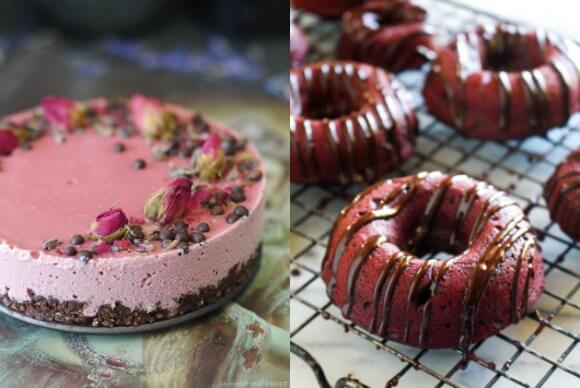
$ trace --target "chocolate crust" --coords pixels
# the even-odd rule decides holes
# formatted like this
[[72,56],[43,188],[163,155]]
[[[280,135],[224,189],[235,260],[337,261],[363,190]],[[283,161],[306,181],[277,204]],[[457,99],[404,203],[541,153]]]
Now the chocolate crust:
[[86,303],[77,301],[61,301],[55,298],[37,295],[33,290],[29,290],[30,300],[19,302],[12,299],[6,294],[0,295],[0,303],[7,308],[18,313],[37,320],[54,323],[81,326],[104,327],[134,327],[161,321],[181,316],[217,302],[231,294],[243,284],[251,278],[256,262],[261,258],[261,243],[250,259],[243,264],[238,264],[231,269],[226,277],[221,280],[218,284],[202,288],[199,292],[181,295],[176,301],[178,307],[171,309],[167,309],[159,307],[152,311],[148,312],[142,309],[131,309],[125,306],[118,300],[114,306],[108,305],[101,305],[95,316],[84,316],[83,313]]

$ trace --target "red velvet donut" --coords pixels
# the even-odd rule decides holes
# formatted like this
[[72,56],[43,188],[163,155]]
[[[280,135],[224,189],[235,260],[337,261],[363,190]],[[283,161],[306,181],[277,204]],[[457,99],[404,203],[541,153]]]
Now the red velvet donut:
[[[436,171],[380,182],[362,192],[341,212],[332,229],[321,272],[330,298],[342,311],[344,316],[383,338],[414,346],[433,348],[467,346],[494,334],[520,319],[540,297],[544,284],[542,256],[532,228],[521,209],[504,193],[487,184],[463,175],[449,176]],[[420,259],[421,254],[442,251],[456,255],[445,261]]]
[[309,43],[307,38],[300,28],[300,27],[295,24],[291,22],[290,25],[290,54],[291,66],[294,67],[299,66],[304,60],[308,52],[309,48]]
[[325,18],[334,18],[339,17],[347,10],[363,3],[365,0],[292,0],[291,3],[294,8],[304,10],[318,15]]
[[579,49],[575,44],[556,37],[550,36],[539,30],[527,30],[510,25],[478,27],[474,32],[460,34],[449,47],[440,50],[425,83],[423,93],[429,110],[442,121],[455,127],[466,136],[482,139],[510,139],[545,133],[549,128],[565,124],[572,113],[580,110],[580,75],[579,70],[580,58]]
[[427,60],[420,48],[432,50],[434,46],[432,36],[433,30],[426,22],[426,11],[422,8],[406,1],[396,0],[383,2],[368,3],[352,9],[344,14],[342,20],[342,32],[338,48],[339,58],[350,59],[372,64],[396,72],[406,69],[418,67]]
[[290,78],[291,92],[290,104],[291,112],[290,124],[291,140],[291,178],[293,182],[306,183],[325,182],[347,184],[354,181],[374,181],[379,176],[395,168],[409,158],[413,152],[417,120],[411,106],[411,97],[393,75],[373,66],[351,62],[340,62],[328,61],[305,66],[291,70]]
[[580,148],[577,148],[559,165],[553,175],[547,183],[545,188],[544,195],[546,202],[552,218],[558,223],[561,229],[571,237],[574,241],[580,241]]

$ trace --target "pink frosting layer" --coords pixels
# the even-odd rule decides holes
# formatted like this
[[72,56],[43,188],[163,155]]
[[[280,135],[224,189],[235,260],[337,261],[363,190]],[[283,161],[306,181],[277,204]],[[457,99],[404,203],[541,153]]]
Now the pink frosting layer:
[[[51,296],[61,300],[76,300],[87,303],[85,314],[93,316],[100,305],[119,301],[129,308],[143,308],[150,312],[158,303],[162,307],[176,307],[175,298],[219,282],[237,264],[249,259],[261,240],[264,207],[263,196],[265,179],[246,188],[246,200],[244,204],[251,214],[232,225],[225,223],[225,216],[213,217],[201,208],[187,221],[209,223],[211,230],[205,243],[192,246],[188,255],[178,256],[178,250],[160,251],[142,255],[119,252],[112,257],[96,258],[84,265],[77,259],[54,255],[40,250],[41,242],[53,237],[67,242],[73,234],[86,232],[95,216],[113,206],[122,208],[128,216],[142,217],[144,203],[147,197],[170,179],[168,173],[171,164],[177,160],[162,163],[155,161],[150,148],[140,136],[126,139],[104,137],[89,130],[84,133],[69,136],[64,144],[57,144],[49,135],[35,142],[31,151],[18,150],[10,157],[2,158],[3,169],[0,173],[0,256],[0,288],[5,290],[11,298],[20,301],[28,299],[28,289],[39,295]],[[147,160],[147,169],[137,171],[131,167],[131,162],[139,158]],[[127,146],[125,153],[113,153],[113,145],[120,140]],[[251,145],[247,149],[259,159],[257,152]],[[185,111],[174,108],[181,115],[190,115]]]
[[94,316],[101,304],[114,304],[117,300],[130,308],[142,308],[148,311],[154,310],[157,304],[165,308],[178,307],[174,300],[185,294],[195,292],[203,287],[216,284],[228,274],[229,270],[237,264],[246,262],[255,251],[261,239],[264,209],[264,204],[261,200],[253,209],[248,217],[240,220],[229,229],[214,235],[203,244],[192,246],[188,255],[179,256],[177,249],[144,256],[131,256],[119,258],[97,258],[84,265],[77,259],[57,257],[41,252],[39,258],[33,258],[30,251],[16,248],[10,248],[8,244],[0,244],[0,281],[10,298],[20,301],[29,299],[28,290],[34,291],[37,295],[52,296],[60,300],[77,300],[87,303],[84,313],[88,316]]

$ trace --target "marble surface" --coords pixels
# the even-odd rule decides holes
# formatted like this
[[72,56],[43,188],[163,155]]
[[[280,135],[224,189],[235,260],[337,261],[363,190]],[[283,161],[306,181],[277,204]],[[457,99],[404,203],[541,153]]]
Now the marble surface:
[[[536,315],[530,314],[519,323],[484,341],[473,352],[483,360],[493,362],[500,371],[504,366],[505,376],[486,367],[482,363],[470,362],[467,367],[453,372],[444,386],[481,387],[488,385],[499,387],[534,386],[542,383],[544,387],[580,386],[580,377],[573,375],[580,372],[580,347],[576,344],[580,339],[580,244],[575,244],[550,220],[542,195],[542,185],[552,173],[555,167],[571,149],[580,145],[580,117],[576,114],[566,128],[552,129],[546,138],[532,137],[520,142],[481,142],[462,137],[450,128],[435,121],[423,108],[419,110],[421,129],[416,148],[416,154],[396,175],[427,170],[459,171],[488,180],[500,188],[511,192],[513,198],[523,207],[528,207],[530,219],[535,228],[547,232],[541,242],[547,270],[546,290],[537,306],[541,319],[554,314],[548,325],[539,330],[540,324]],[[306,189],[294,184],[291,214],[291,256],[294,260],[290,285],[292,294],[290,327],[292,341],[310,352],[322,367],[331,386],[348,375],[371,387],[382,387],[396,375],[403,372],[397,387],[428,387],[437,385],[440,380],[426,372],[408,366],[399,357],[415,358],[433,373],[445,375],[461,360],[461,354],[454,350],[424,350],[389,342],[385,346],[399,353],[395,356],[372,340],[379,340],[360,328],[352,326],[328,300],[323,282],[317,276],[332,221],[346,202],[346,197],[354,195],[361,187],[350,187],[346,196],[334,196],[328,188],[313,186]],[[480,4],[487,9],[507,17],[514,16],[519,20],[535,21],[551,29],[577,37],[577,23],[567,24],[568,16],[551,5],[549,15],[545,9],[545,2],[528,1],[525,13],[516,5],[524,1],[465,1],[472,6]],[[291,355],[291,387],[315,387],[317,383],[310,367],[301,358]],[[460,18],[473,16],[467,11],[454,11],[446,5],[435,1],[425,1],[428,8],[443,15],[439,21],[456,30],[462,26]],[[422,80],[422,72],[405,72],[399,76],[413,94],[416,106],[421,107],[420,87]],[[333,26],[324,23],[320,36],[328,36]],[[325,319],[320,310],[328,312],[332,319]],[[321,52],[328,52],[331,43],[325,48],[323,43]],[[481,17],[477,22],[485,22],[490,18]],[[554,0],[552,4],[573,2]],[[524,348],[518,348],[520,341],[524,341]],[[505,364],[516,355],[514,363]]]

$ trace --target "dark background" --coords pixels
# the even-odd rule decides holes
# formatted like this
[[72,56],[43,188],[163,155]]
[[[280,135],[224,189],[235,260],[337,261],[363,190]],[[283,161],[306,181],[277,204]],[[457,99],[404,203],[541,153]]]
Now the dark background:
[[45,95],[60,95],[78,99],[126,96],[140,92],[192,107],[197,106],[215,108],[233,101],[256,105],[263,101],[284,103],[288,63],[288,2],[279,0],[58,0],[1,0],[0,5],[0,114],[6,114],[33,106]]

